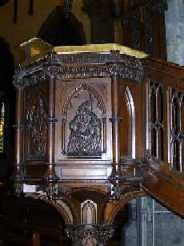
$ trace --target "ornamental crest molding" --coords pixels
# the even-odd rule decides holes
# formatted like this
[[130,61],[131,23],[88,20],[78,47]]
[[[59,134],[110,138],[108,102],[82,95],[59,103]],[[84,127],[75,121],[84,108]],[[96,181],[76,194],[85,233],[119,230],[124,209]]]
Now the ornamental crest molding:
[[18,88],[27,87],[35,85],[40,82],[47,79],[74,79],[78,78],[99,77],[111,77],[116,76],[122,79],[129,79],[139,83],[144,79],[144,69],[142,60],[134,57],[120,54],[116,52],[111,53],[113,54],[84,53],[86,54],[63,54],[65,55],[51,54],[47,55],[43,58],[33,63],[19,67],[15,72],[13,84]]

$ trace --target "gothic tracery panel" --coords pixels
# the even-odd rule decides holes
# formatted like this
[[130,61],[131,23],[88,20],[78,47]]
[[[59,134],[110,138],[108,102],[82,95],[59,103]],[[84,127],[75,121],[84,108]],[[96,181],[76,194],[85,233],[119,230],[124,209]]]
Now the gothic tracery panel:
[[87,200],[82,203],[81,204],[81,224],[92,225],[93,223],[93,225],[97,223],[97,204],[91,200]]
[[150,81],[148,87],[148,113],[147,111],[148,117],[148,135],[150,140],[149,142],[149,146],[147,146],[150,150],[151,156],[152,156],[158,159],[163,160],[164,156],[164,146],[163,148],[164,143],[164,139],[163,132],[164,134],[163,115],[164,110],[163,97],[163,89],[162,84],[156,81]]
[[171,120],[170,125],[170,145],[169,143],[170,151],[170,158],[171,166],[174,170],[182,172],[184,167],[183,168],[184,154],[184,131],[183,133],[184,126],[183,121],[184,101],[184,93],[170,88],[169,91],[170,99],[169,97],[170,105],[170,116]]
[[134,100],[133,98],[131,89],[127,86],[122,86],[121,94],[120,107],[120,134],[121,138],[120,141],[120,145],[121,159],[135,159],[136,154],[135,147],[135,143],[136,135],[135,131],[136,127],[135,110]]

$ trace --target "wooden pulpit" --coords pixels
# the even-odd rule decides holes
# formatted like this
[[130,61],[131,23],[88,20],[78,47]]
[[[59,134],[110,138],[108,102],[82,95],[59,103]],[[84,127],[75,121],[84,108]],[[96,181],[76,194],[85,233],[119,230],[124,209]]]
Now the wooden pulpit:
[[[112,224],[119,210],[130,200],[146,193],[150,194],[161,200],[164,204],[180,213],[184,212],[178,204],[182,204],[182,198],[175,201],[175,191],[176,187],[171,185],[173,181],[171,175],[168,180],[169,169],[181,173],[183,172],[183,150],[184,146],[183,135],[184,123],[183,119],[184,101],[184,71],[178,66],[161,61],[148,58],[145,53],[115,44],[57,47],[53,47],[39,39],[35,38],[21,45],[21,59],[14,78],[14,84],[17,89],[16,157],[15,185],[17,194],[29,193],[33,196],[44,199],[59,207],[66,224],[69,224],[67,234],[75,244],[77,240],[84,243],[89,240],[92,245],[105,245],[106,240],[110,238],[113,232]],[[171,191],[168,195],[167,189],[169,185],[173,186]]]

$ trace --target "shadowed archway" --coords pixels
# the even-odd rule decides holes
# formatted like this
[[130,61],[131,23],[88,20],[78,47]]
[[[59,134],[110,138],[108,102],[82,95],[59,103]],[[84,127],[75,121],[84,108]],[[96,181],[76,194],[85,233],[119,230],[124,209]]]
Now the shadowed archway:
[[58,6],[56,6],[56,7],[49,15],[45,21],[42,25],[38,33],[38,37],[51,44],[54,46],[69,45],[81,45],[86,43],[85,36],[82,25],[72,13],[71,13],[67,16],[66,16],[62,7]]
[[[10,175],[12,172],[13,167],[14,147],[13,148],[14,140],[14,131],[13,127],[15,118],[15,90],[12,83],[14,71],[14,58],[8,43],[4,38],[0,37],[0,55],[1,53],[0,60],[0,121],[1,119],[0,125],[3,126],[3,132],[1,131],[0,164],[0,178],[3,179]],[[1,121],[3,117],[3,122]]]
[[[35,234],[39,235],[39,240],[41,245],[61,245],[70,246],[71,244],[65,233],[66,224],[65,223],[64,218],[55,207],[48,203],[39,199],[35,199],[30,197],[23,197],[25,196],[16,197],[10,196],[12,197],[4,197],[4,198],[1,204],[1,213],[4,218],[3,222],[4,236],[3,240],[5,245],[24,246],[34,245],[33,242],[33,238]],[[13,209],[11,208],[13,203]]]

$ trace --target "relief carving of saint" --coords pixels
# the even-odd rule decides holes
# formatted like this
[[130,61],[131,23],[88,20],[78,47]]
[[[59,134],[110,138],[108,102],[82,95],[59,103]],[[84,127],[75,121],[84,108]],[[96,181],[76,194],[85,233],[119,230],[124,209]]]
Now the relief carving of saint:
[[90,100],[87,100],[80,104],[79,106],[74,117],[70,122],[69,125],[70,132],[69,141],[67,147],[67,154],[71,156],[97,156],[101,155],[101,121],[93,111],[92,108],[92,104]]
[[39,159],[44,158],[46,152],[47,142],[47,132],[48,128],[47,123],[47,119],[48,117],[45,108],[44,102],[42,98],[40,97],[36,103],[31,106],[31,108],[27,113],[26,118],[27,122],[27,126],[29,130],[29,139],[30,143],[29,152],[29,158],[37,158]]

